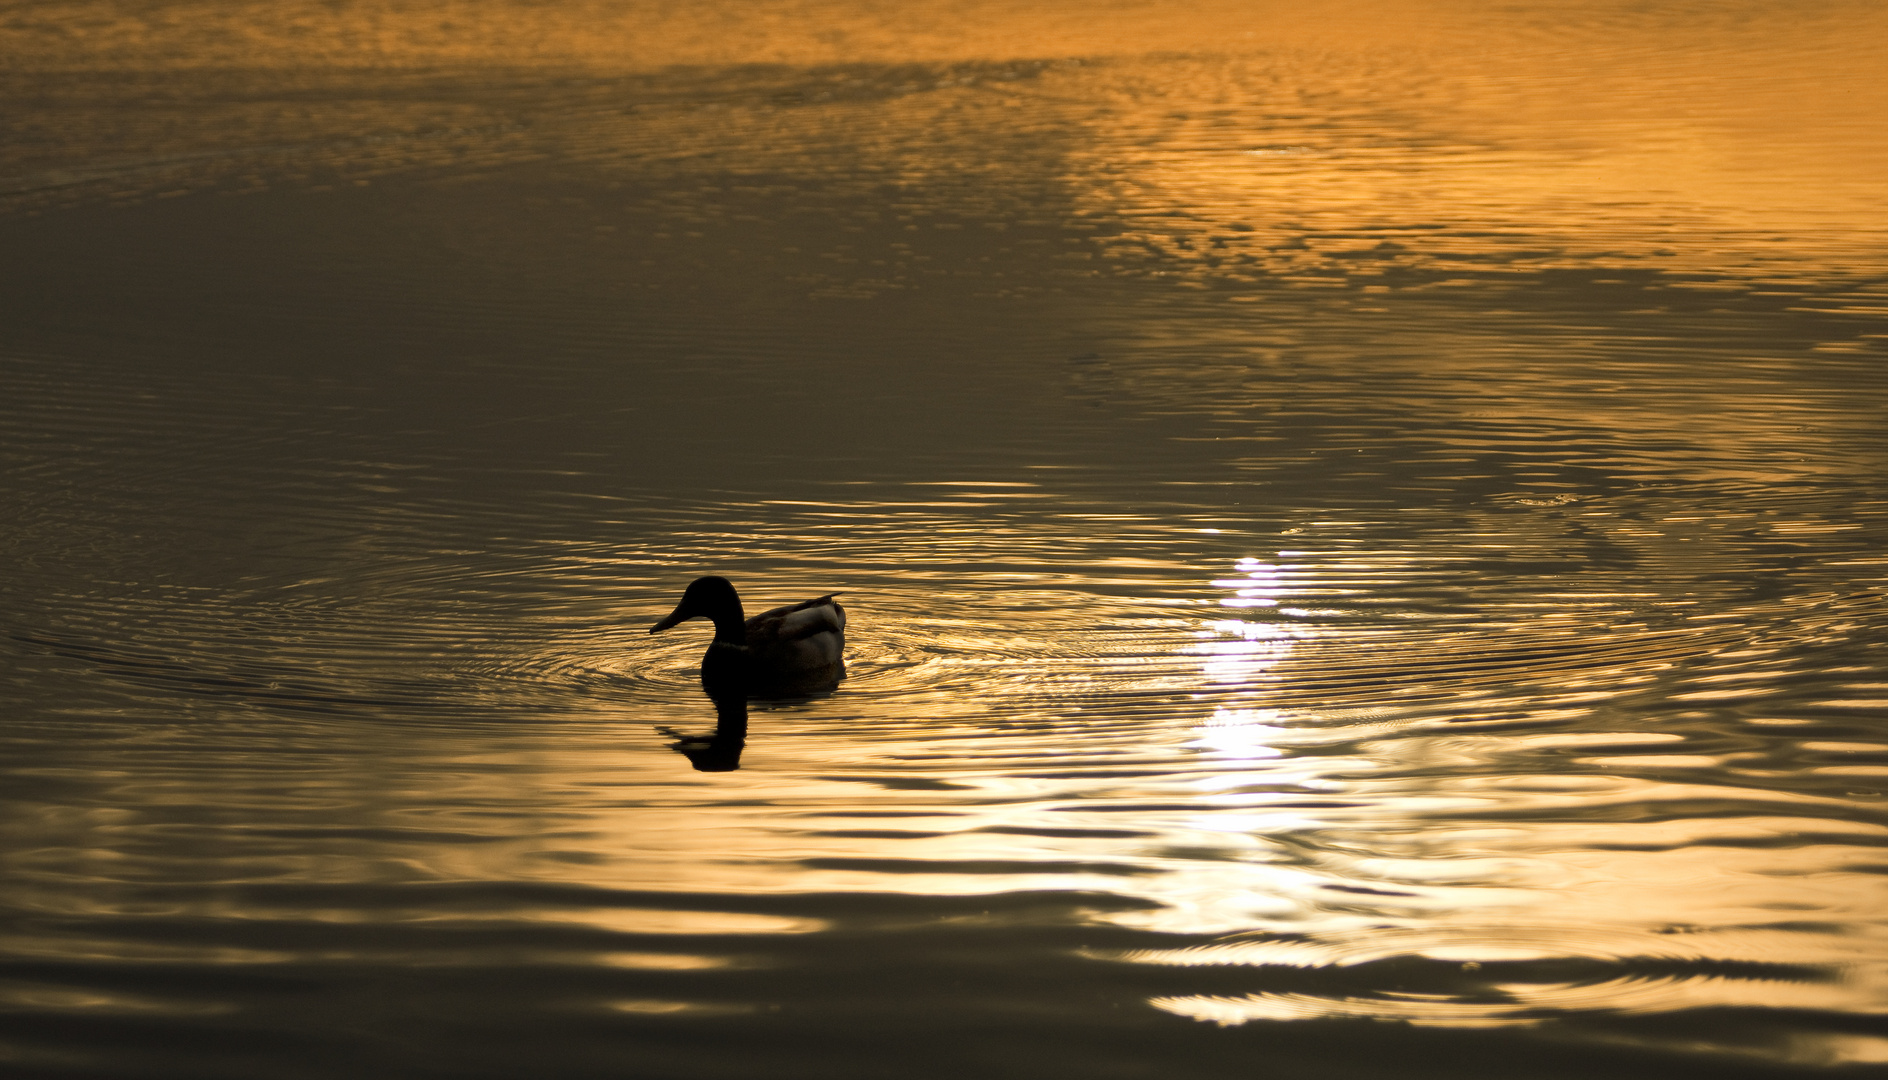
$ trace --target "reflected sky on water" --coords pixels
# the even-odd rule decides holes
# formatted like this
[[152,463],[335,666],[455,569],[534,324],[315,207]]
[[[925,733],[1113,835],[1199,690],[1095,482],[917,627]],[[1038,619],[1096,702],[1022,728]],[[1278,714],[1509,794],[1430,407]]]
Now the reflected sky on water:
[[[33,1075],[1248,1075],[1254,1059],[1317,1075],[1835,1074],[1888,1061],[1885,571],[1884,430],[1883,9],[1864,3],[1156,5],[147,4],[72,0],[0,17],[0,495],[0,703],[0,1059]],[[709,701],[697,681],[706,623],[645,634],[698,573],[734,579],[752,611],[839,590],[849,615],[846,682],[808,700]]]

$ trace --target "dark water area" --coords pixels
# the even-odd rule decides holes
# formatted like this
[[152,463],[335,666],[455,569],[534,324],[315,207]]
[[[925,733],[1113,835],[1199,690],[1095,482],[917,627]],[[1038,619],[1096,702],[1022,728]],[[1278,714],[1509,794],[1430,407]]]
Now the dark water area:
[[[62,0],[0,10],[0,1074],[25,1077],[1867,1076],[1888,1065],[1888,229],[1880,197],[1888,166],[1888,9],[1864,3],[1453,3],[1016,5],[462,3],[254,4]],[[697,574],[735,580],[751,610],[841,592],[849,677],[830,695],[715,705],[698,685],[706,623],[646,634]]]

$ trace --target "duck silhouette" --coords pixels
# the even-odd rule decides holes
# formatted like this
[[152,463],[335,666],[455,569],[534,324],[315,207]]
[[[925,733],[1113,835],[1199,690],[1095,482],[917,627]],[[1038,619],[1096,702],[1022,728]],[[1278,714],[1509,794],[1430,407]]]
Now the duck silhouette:
[[716,632],[702,660],[701,682],[712,698],[735,693],[750,697],[806,695],[832,689],[844,676],[843,656],[845,613],[832,594],[745,618],[738,592],[726,578],[705,575],[690,583],[675,610],[649,628],[652,635],[691,619],[706,618],[713,622]]

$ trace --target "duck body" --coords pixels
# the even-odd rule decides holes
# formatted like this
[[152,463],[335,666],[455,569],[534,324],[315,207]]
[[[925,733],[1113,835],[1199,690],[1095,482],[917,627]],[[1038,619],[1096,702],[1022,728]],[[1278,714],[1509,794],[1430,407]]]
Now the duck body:
[[845,612],[832,595],[773,609],[746,619],[736,589],[725,578],[710,576],[692,581],[674,611],[651,627],[650,634],[660,632],[693,618],[708,618],[715,624],[715,636],[704,655],[701,672],[703,686],[711,695],[794,696],[831,690],[844,676],[843,656]]

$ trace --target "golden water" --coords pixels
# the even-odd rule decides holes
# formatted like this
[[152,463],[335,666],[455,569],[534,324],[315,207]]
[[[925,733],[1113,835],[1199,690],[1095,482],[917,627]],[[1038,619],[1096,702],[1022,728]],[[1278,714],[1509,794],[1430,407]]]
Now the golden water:
[[[150,4],[73,0],[0,16],[0,560],[0,1065],[54,1076],[1251,1076],[1256,1063],[1302,1075],[1821,1074],[1888,1063],[1888,589],[1888,286],[1886,11],[1873,3],[1030,4]],[[694,679],[706,624],[647,636],[693,575],[732,577],[754,609],[842,590],[851,677],[830,697],[753,704],[734,772],[690,767],[718,718]]]

